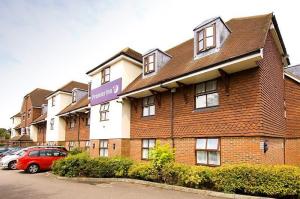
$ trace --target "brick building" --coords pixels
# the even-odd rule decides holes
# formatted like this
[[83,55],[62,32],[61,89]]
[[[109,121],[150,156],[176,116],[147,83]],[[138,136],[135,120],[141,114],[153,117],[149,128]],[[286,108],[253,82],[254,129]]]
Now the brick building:
[[90,124],[90,111],[88,95],[87,94],[82,96],[76,95],[76,90],[74,90],[72,96],[73,96],[72,103],[70,104],[57,115],[62,118],[66,121],[65,132],[65,147],[70,150],[75,147],[79,147],[86,150],[89,150],[90,146],[90,140],[89,142],[90,132],[89,134],[90,130],[89,128]]
[[32,122],[42,115],[43,106],[47,103],[46,96],[50,94],[52,91],[47,90],[38,88],[31,92],[24,96],[24,97],[21,109],[21,121],[20,126],[21,130],[21,134],[25,134],[29,135],[31,139],[35,142],[37,142],[37,133],[38,135],[37,129],[35,125],[32,125]]
[[[157,142],[168,143],[176,149],[175,160],[183,163],[215,166],[230,163],[253,163],[282,164],[287,163],[300,164],[299,153],[296,146],[299,141],[297,137],[299,120],[298,108],[293,107],[298,101],[293,100],[299,95],[294,90],[299,90],[297,82],[284,78],[284,68],[290,63],[274,14],[267,14],[253,17],[235,18],[225,23],[219,17],[206,20],[194,29],[194,38],[184,42],[164,52],[158,49],[151,50],[143,55],[143,65],[142,74],[131,83],[121,94],[122,99],[130,99],[131,103],[130,142],[130,157],[136,160],[148,159],[149,151]],[[284,92],[290,88],[291,92]]]

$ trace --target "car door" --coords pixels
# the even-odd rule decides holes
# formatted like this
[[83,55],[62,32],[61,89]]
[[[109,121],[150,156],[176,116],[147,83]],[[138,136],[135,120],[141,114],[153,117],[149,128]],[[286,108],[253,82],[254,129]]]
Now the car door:
[[40,166],[42,170],[48,170],[51,166],[52,162],[52,158],[53,154],[51,149],[44,149],[40,151]]

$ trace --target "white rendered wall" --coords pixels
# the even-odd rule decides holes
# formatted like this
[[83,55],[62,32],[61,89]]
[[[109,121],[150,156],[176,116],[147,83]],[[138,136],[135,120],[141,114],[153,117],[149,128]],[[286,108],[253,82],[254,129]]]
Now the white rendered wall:
[[[119,98],[114,100],[110,101],[109,114],[109,121],[100,121],[100,104],[95,106],[91,106],[90,131],[90,139],[102,139],[125,138],[130,138],[130,102],[126,101],[121,102]],[[126,60],[123,59],[110,66],[110,81],[113,81],[119,78],[122,78],[122,90],[128,86],[136,77],[140,75],[142,71],[141,67],[138,66]],[[99,72],[91,77],[92,85],[92,89],[98,88],[101,84],[101,72]]]
[[11,119],[11,127],[10,125],[11,133],[11,137],[16,137],[14,136],[18,135],[18,133],[14,128],[21,123],[21,117],[14,117],[12,118]]
[[[72,102],[72,96],[73,95],[60,92],[56,95],[55,102],[55,106],[52,106],[52,98],[49,99],[48,102],[47,120],[46,139],[47,142],[52,141],[65,141],[65,130],[66,124],[65,120],[57,116],[56,115],[67,106]],[[54,127],[52,131],[50,127],[51,118],[54,118]]]
[[30,127],[30,139],[31,139],[35,142],[37,142],[37,138],[38,130],[36,126],[34,125],[30,125],[29,129]]

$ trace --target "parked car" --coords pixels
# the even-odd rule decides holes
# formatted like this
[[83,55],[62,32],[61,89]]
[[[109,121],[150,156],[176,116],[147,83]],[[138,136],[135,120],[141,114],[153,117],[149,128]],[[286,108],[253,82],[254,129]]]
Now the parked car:
[[0,160],[4,157],[8,155],[12,155],[17,151],[21,150],[23,148],[17,147],[11,147],[13,148],[8,148],[8,150],[7,151],[0,154]]
[[48,148],[50,147],[45,148],[39,147],[35,147],[37,148],[30,148],[25,151],[24,152],[17,160],[17,163],[16,168],[20,170],[23,170],[31,174],[36,173],[42,170],[50,170],[53,163],[53,162],[66,156],[67,156],[67,152],[64,150],[60,148]]
[[0,154],[1,154],[9,150],[7,147],[1,147],[0,150]]
[[25,149],[22,149],[18,151],[17,151],[10,155],[6,155],[5,157],[1,158],[0,163],[0,167],[4,168],[8,168],[13,170],[16,169],[16,162],[19,157],[27,150],[27,148],[23,148]]

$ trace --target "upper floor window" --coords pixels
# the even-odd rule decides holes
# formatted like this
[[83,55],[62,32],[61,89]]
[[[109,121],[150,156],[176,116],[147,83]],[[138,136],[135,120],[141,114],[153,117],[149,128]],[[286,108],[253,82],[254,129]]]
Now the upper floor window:
[[198,53],[205,50],[212,48],[216,46],[216,31],[215,24],[214,24],[210,26],[197,32],[197,45]]
[[28,118],[26,119],[30,119],[31,113],[31,109],[29,109],[28,112]]
[[55,96],[53,96],[51,102],[52,100],[52,106],[55,106]]
[[147,74],[155,71],[155,54],[151,54],[144,58],[144,73]]
[[53,130],[54,128],[54,118],[51,118],[50,123],[50,130]]
[[220,165],[220,139],[216,138],[207,138],[209,139],[203,138],[205,139],[196,139],[196,154],[197,164],[210,165]]
[[25,113],[23,113],[22,115],[22,119],[24,122],[25,118]]
[[69,122],[69,127],[70,129],[75,127],[75,124],[76,122],[74,118],[71,118]]
[[219,96],[217,92],[217,81],[215,80],[211,80],[213,81],[209,81],[201,83],[196,85],[196,89],[195,94],[196,92],[195,99],[195,109],[202,108],[217,106],[219,105]]
[[73,92],[72,95],[72,101],[73,103],[76,102],[76,92]]
[[104,103],[106,104],[101,104],[100,109],[100,121],[107,121],[109,118],[109,114],[108,116],[109,112],[109,103]]
[[90,116],[89,114],[86,118],[86,126],[90,126]]
[[154,96],[148,96],[150,97],[145,97],[143,100],[143,116],[150,116],[155,115],[155,100]]
[[101,84],[102,84],[106,83],[110,81],[110,67],[108,67],[104,69],[101,71]]

